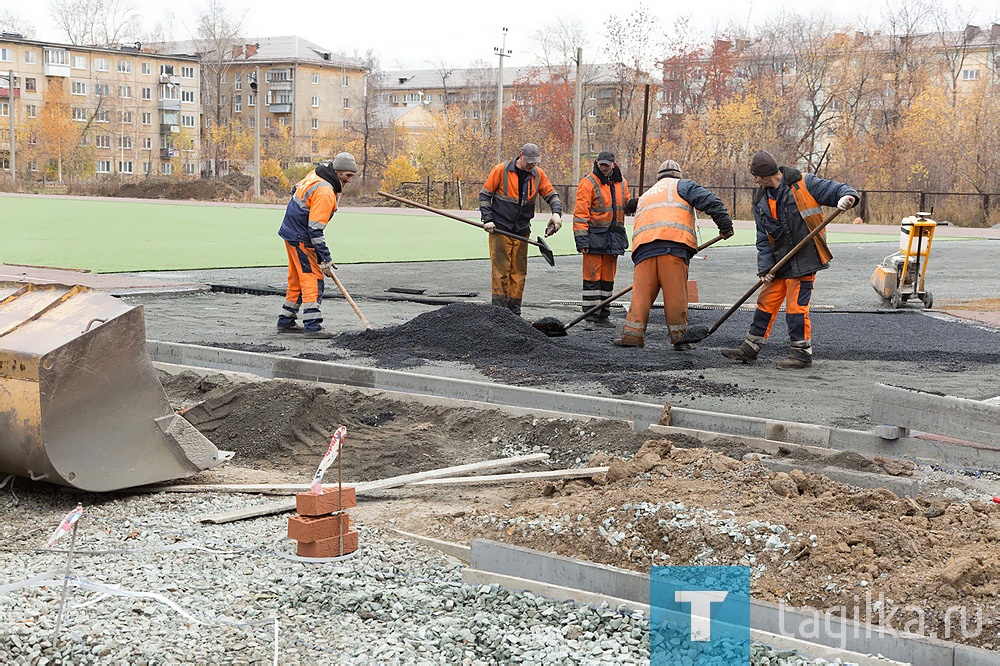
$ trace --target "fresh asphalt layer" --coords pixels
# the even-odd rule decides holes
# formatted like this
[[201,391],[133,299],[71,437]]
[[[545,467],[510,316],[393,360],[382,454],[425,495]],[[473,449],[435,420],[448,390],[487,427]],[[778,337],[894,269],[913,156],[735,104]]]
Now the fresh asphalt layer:
[[[5,263],[78,269],[95,273],[283,266],[286,260],[283,245],[276,235],[284,206],[17,195],[0,195],[0,234],[5,239],[0,260]],[[487,244],[481,230],[443,217],[409,209],[383,208],[343,209],[336,214],[326,233],[337,264],[409,262],[488,258]],[[882,242],[886,228],[839,225],[828,236],[830,244]],[[575,256],[570,213],[565,214],[564,230],[546,240],[556,255]],[[752,223],[738,223],[735,236],[717,245],[731,247],[754,244]],[[988,230],[941,228],[937,239],[995,233]],[[701,220],[702,243],[718,233],[710,220]],[[478,211],[458,211],[459,215],[478,222]],[[534,226],[536,235],[544,229],[546,216],[539,217]],[[537,248],[532,247],[530,256],[538,256]]]

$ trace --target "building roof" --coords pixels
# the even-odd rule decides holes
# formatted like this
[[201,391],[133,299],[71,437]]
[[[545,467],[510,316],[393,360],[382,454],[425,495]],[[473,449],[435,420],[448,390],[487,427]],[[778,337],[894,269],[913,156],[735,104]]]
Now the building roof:
[[[319,66],[342,67],[359,70],[363,70],[364,66],[360,61],[346,57],[301,37],[295,35],[271,37],[239,37],[233,40],[231,49],[226,58],[234,63],[263,64],[281,63],[298,64],[310,64]],[[205,42],[198,40],[186,40],[151,44],[147,46],[161,53],[176,53],[197,54],[207,50]]]
[[3,32],[0,36],[0,42],[16,43],[44,48],[48,48],[114,54],[119,56],[128,55],[140,57],[183,59],[197,60],[197,56],[179,53],[172,53],[152,52],[145,49],[137,42],[135,46],[129,45],[121,45],[117,47],[106,47],[70,44],[30,39],[25,38],[17,33]]

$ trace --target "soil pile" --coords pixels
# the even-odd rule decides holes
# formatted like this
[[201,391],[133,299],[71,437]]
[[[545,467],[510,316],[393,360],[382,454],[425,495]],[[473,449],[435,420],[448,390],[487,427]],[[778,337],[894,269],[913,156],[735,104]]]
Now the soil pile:
[[[794,606],[809,606],[918,633],[995,649],[999,645],[993,628],[1000,619],[1000,506],[987,503],[901,498],[885,489],[858,490],[810,472],[773,473],[754,459],[744,462],[704,449],[678,449],[667,440],[649,440],[631,459],[595,457],[591,464],[611,465],[608,473],[594,482],[578,480],[525,487],[513,502],[508,498],[493,505],[479,503],[473,511],[430,518],[428,531],[438,538],[466,542],[474,538],[485,538],[646,572],[651,565],[739,565],[751,567],[753,597]],[[963,605],[967,608],[965,634],[958,614],[947,609]]]
[[150,178],[139,181],[125,184],[112,195],[118,197],[154,199],[227,201],[238,198],[239,192],[220,180],[204,179],[179,181],[166,178]]
[[503,308],[480,304],[456,303],[420,315],[408,322],[394,327],[339,335],[332,345],[371,355],[381,367],[396,368],[413,367],[428,359],[469,362],[482,373],[504,382],[523,385],[554,384],[569,382],[593,382],[602,384],[615,394],[633,393],[658,394],[682,392],[715,396],[744,394],[750,391],[732,384],[707,381],[702,377],[670,376],[659,372],[666,370],[683,370],[723,364],[723,357],[709,358],[708,351],[684,353],[618,348],[610,343],[611,332],[605,337],[592,335],[548,338],[526,321]]

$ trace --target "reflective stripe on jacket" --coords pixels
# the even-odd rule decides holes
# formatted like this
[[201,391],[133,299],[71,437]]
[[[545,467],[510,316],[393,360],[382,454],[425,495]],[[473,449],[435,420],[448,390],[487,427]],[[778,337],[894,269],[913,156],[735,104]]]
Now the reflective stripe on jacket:
[[332,185],[312,171],[296,184],[286,210],[278,235],[286,241],[297,241],[315,249],[319,263],[331,261],[331,255],[324,237],[325,228],[337,209],[337,195]]
[[[823,213],[820,205],[805,186],[804,179],[791,183],[790,188],[800,214],[810,231],[821,225],[823,221]],[[820,261],[825,264],[833,258],[826,242],[826,229],[813,238]]]
[[634,231],[632,239],[633,251],[641,245],[657,240],[666,240],[680,243],[693,248],[697,248],[697,236],[694,209],[692,205],[678,194],[679,179],[662,178],[639,198],[634,225]]
[[597,175],[591,174],[580,181],[577,190],[573,222],[574,237],[578,251],[586,250],[598,254],[611,254],[622,255],[628,246],[628,238],[624,228],[624,205],[628,198],[628,185],[626,180],[619,175],[620,180],[613,180],[613,175],[605,184]]
[[519,179],[514,167],[515,159],[509,162],[496,165],[491,171],[479,194],[481,218],[484,223],[492,221],[501,229],[521,235],[530,234],[530,224],[535,212],[535,199],[540,194],[549,205],[553,213],[562,213],[561,202],[544,171],[539,167],[531,168],[523,201],[519,199],[520,187]]

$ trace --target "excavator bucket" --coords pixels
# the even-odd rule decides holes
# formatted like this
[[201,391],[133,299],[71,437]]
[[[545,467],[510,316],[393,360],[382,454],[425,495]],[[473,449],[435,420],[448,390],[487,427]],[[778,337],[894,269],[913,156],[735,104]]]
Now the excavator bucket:
[[70,486],[89,491],[109,491],[190,476],[230,458],[173,411],[147,354],[143,308],[128,305],[107,294],[79,286],[0,282],[0,472]]

